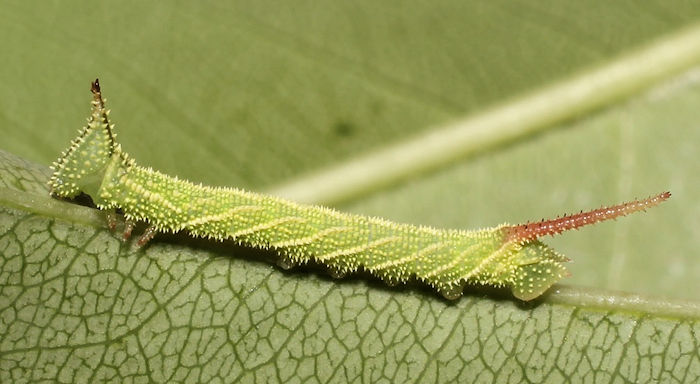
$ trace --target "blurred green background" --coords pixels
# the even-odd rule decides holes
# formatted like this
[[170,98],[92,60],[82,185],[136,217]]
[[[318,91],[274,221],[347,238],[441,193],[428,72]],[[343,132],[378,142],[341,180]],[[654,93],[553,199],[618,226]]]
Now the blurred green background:
[[[0,7],[0,148],[47,166],[66,147],[89,113],[89,82],[99,76],[123,147],[142,164],[199,182],[266,190],[300,176],[429,130],[607,63],[621,55],[700,20],[700,3],[676,1],[594,1],[582,2],[541,1],[339,2],[206,1],[194,2],[45,2],[3,1]],[[626,101],[576,119],[547,132],[486,151],[369,196],[359,196],[338,208],[420,224],[467,229],[548,217],[671,190],[675,196],[667,203],[653,211],[546,240],[575,261],[570,267],[574,275],[564,283],[700,300],[700,170],[698,108],[700,101],[700,69],[672,78]]]

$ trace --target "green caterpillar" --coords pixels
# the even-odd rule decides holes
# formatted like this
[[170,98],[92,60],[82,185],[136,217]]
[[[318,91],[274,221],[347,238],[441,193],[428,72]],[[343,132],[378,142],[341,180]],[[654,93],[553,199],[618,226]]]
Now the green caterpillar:
[[510,288],[514,296],[522,300],[533,300],[568,273],[562,263],[569,260],[541,242],[537,238],[624,215],[656,205],[670,197],[669,191],[644,199],[545,221],[518,225],[505,224],[492,228],[471,231],[438,229],[395,223],[382,219],[343,213],[325,207],[306,205],[238,189],[201,186],[140,166],[124,152],[116,141],[97,79],[91,88],[93,95],[91,116],[79,136],[52,166],[54,172],[49,182],[51,195],[69,199],[83,193],[90,196],[99,209],[108,210],[109,227],[114,229],[116,222],[115,210],[120,209],[126,217],[125,239],[129,238],[134,221],[147,222],[149,226],[139,240],[139,246],[147,243],[156,233],[187,231],[190,235],[221,240],[231,239],[247,246],[274,250],[280,255],[279,266],[287,268],[312,261],[325,265],[334,277],[363,268],[391,285],[415,278],[428,284],[448,299],[459,299],[466,283]]

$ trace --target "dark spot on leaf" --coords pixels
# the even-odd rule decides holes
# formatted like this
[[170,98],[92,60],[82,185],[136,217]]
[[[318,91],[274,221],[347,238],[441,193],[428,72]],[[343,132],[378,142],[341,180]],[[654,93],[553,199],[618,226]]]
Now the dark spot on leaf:
[[336,135],[343,137],[348,137],[352,135],[356,129],[355,125],[353,123],[345,121],[337,121],[333,127],[333,131],[334,131]]

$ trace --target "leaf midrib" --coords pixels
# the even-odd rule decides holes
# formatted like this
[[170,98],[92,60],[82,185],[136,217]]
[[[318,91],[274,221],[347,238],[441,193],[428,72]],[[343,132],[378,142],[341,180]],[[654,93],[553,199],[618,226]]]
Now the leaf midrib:
[[[556,284],[542,299],[538,300],[536,305],[543,302],[579,308],[583,307],[608,311],[639,313],[659,317],[693,319],[700,320],[700,302],[649,297],[642,295],[589,288]],[[105,215],[97,209],[82,206],[66,201],[57,200],[49,196],[26,192],[0,186],[0,205],[25,211],[52,219],[62,220],[102,229],[107,228]]]
[[440,127],[430,129],[424,134],[398,142],[373,152],[353,158],[317,172],[298,177],[268,189],[268,193],[301,202],[319,204],[335,204],[353,199],[408,178],[450,164],[456,160],[546,129],[557,128],[556,124],[621,100],[665,79],[672,77],[700,63],[700,23],[696,23],[609,62],[600,68],[573,76],[559,83],[539,89],[532,93]]

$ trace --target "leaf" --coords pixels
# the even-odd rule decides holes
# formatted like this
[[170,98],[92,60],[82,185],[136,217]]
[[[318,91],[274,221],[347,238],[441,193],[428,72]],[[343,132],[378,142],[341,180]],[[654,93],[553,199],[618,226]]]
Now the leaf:
[[[698,21],[700,10],[695,3],[668,2],[511,2],[396,4],[377,2],[334,3],[268,2],[150,4],[136,1],[120,9],[111,3],[69,2],[42,5],[7,1],[0,7],[3,61],[0,71],[0,147],[46,165],[64,149],[87,113],[89,80],[100,76],[124,148],[144,165],[208,184],[235,185],[259,190],[302,179],[301,175],[434,131],[443,125],[577,76]],[[453,381],[698,381],[697,303],[564,287],[532,307],[477,290],[455,304],[447,303],[416,286],[389,289],[363,276],[334,282],[323,273],[283,272],[260,260],[267,256],[234,247],[187,240],[180,236],[160,239],[142,253],[123,245],[102,228],[104,221],[95,210],[46,198],[42,177],[47,170],[3,155],[0,254],[0,382],[47,379],[72,382],[88,377],[125,381],[234,381]],[[370,196],[347,201],[342,208],[420,224],[469,228],[536,219],[671,189],[674,199],[651,212],[546,241],[573,259],[571,283],[698,301],[700,265],[697,261],[700,196],[697,117],[698,77],[693,71],[627,103],[585,115],[550,132],[490,148]]]
[[[110,381],[211,382],[316,380],[322,382],[435,382],[489,382],[619,380],[639,382],[700,379],[699,341],[700,306],[687,303],[654,302],[641,298],[592,293],[603,302],[581,306],[587,292],[570,290],[550,300],[528,305],[474,293],[455,303],[439,300],[432,292],[413,288],[391,289],[359,279],[338,282],[317,274],[284,273],[268,264],[245,259],[244,250],[230,245],[159,242],[138,250],[103,228],[79,223],[90,208],[50,199],[44,186],[47,172],[5,152],[0,152],[0,203],[0,284],[3,288],[0,303],[0,380],[14,382],[52,380],[78,382]],[[7,207],[31,205],[36,213]],[[65,206],[64,210],[51,208],[56,204]]]

